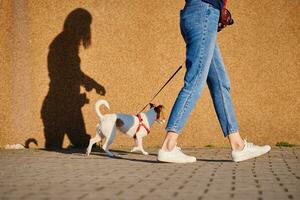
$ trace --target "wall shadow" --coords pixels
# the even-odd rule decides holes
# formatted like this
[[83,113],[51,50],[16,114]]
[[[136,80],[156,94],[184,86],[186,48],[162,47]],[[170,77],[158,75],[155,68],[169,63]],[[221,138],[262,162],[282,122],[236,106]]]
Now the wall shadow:
[[84,105],[89,103],[85,93],[80,93],[80,86],[82,86],[88,91],[95,89],[96,92],[101,95],[105,95],[106,92],[104,87],[99,84],[93,79],[82,72],[80,66],[79,48],[81,44],[86,50],[91,44],[91,29],[92,15],[86,10],[81,8],[77,8],[70,13],[65,20],[64,24],[63,31],[56,36],[49,46],[48,58],[48,68],[50,81],[48,93],[45,98],[41,110],[41,116],[44,126],[45,148],[48,149],[57,149],[62,148],[65,133],[74,147],[83,148],[88,146],[90,137],[87,133],[81,109]]
[[28,148],[26,149],[30,148],[30,144],[32,143],[35,144],[36,148],[38,145],[38,141],[34,138],[28,138],[25,142],[24,144],[25,148]]

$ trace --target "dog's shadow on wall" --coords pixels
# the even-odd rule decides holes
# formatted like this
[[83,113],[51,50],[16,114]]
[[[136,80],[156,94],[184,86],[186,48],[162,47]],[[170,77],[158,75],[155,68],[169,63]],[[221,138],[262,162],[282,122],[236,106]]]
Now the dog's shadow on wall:
[[63,31],[56,36],[49,46],[48,58],[48,68],[50,81],[48,93],[44,100],[41,110],[41,115],[44,126],[45,146],[46,149],[59,149],[63,147],[63,140],[66,133],[73,146],[80,148],[88,147],[90,137],[87,133],[81,109],[84,105],[89,103],[85,93],[80,93],[80,86],[82,86],[88,91],[95,89],[98,94],[103,95],[106,93],[105,88],[81,71],[80,63],[79,50],[80,45],[87,49],[91,43],[91,29],[92,15],[86,10],[81,8],[77,8],[70,13],[65,20],[64,24]]

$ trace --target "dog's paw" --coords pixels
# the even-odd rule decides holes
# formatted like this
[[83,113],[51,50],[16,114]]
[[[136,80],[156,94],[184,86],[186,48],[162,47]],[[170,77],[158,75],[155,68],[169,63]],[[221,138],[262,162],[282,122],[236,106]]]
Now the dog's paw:
[[142,151],[143,155],[149,155],[149,153],[144,151],[143,153]]
[[107,156],[112,157],[112,158],[116,156],[112,153],[108,151],[107,151],[105,152]]
[[141,150],[137,147],[135,147],[129,152],[136,152]]

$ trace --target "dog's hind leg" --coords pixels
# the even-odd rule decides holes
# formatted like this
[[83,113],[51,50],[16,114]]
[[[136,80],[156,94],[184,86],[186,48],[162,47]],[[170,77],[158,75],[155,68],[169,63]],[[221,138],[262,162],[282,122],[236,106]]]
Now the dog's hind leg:
[[86,154],[88,157],[92,149],[92,146],[96,143],[100,141],[101,141],[102,137],[101,139],[101,134],[102,134],[100,129],[101,128],[97,126],[96,135],[95,137],[90,139],[89,144],[89,145],[86,151]]
[[108,156],[112,157],[116,156],[114,154],[109,151],[109,145],[111,145],[116,135],[116,126],[113,126],[113,127],[110,134],[107,136],[105,142],[102,147],[104,151],[105,151]]

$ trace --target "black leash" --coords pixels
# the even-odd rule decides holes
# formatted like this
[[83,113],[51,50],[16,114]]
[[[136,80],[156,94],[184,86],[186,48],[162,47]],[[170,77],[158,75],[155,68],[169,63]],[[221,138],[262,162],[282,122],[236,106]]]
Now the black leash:
[[[174,77],[181,69],[184,64],[185,63],[181,64],[174,74],[173,74],[169,79],[161,88],[154,96],[150,101],[150,104],[156,97],[164,88]],[[141,113],[149,104],[148,102],[139,113]]]

